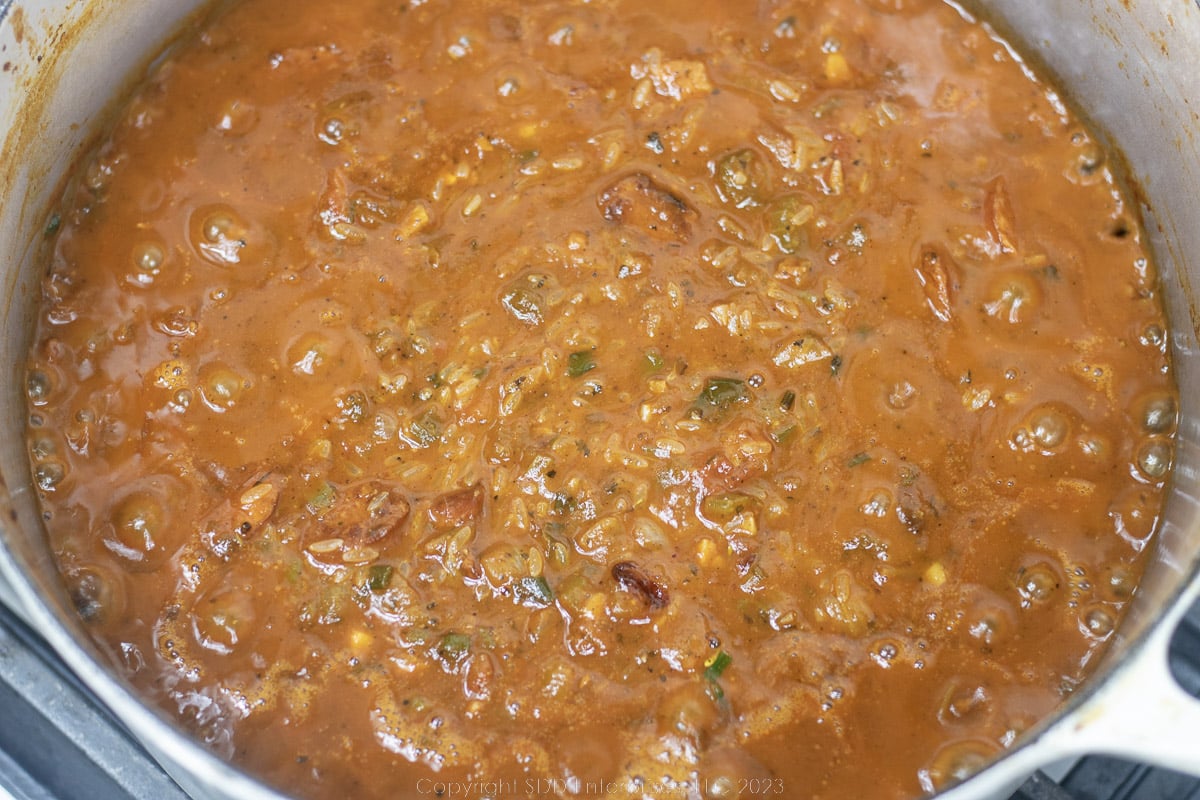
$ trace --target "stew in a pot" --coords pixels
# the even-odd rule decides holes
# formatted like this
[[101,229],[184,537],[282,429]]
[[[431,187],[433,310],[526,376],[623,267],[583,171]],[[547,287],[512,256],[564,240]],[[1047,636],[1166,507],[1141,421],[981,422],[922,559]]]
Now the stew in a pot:
[[1093,131],[988,27],[935,0],[597,0],[582,3],[500,0],[247,1],[222,9],[155,66],[68,187],[46,231],[51,247],[28,378],[30,455],[53,548],[78,611],[130,681],[220,754],[298,796],[379,798],[528,796],[886,798],[920,795],[969,775],[1072,693],[1119,622],[1149,548],[1169,468],[1177,414],[1164,317],[1137,212]]

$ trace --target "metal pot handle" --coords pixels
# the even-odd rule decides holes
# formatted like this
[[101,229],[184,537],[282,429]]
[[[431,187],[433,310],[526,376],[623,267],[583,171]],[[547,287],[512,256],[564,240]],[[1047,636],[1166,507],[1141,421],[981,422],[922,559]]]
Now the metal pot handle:
[[1168,650],[1179,621],[1200,595],[1200,583],[1194,583],[1164,617],[1156,624],[1140,647],[1136,647],[1105,682],[1104,690],[1090,698],[1070,716],[1071,724],[1053,726],[1040,740],[1061,752],[1079,755],[1106,754],[1159,766],[1200,777],[1200,700],[1190,695],[1177,683],[1169,667]]

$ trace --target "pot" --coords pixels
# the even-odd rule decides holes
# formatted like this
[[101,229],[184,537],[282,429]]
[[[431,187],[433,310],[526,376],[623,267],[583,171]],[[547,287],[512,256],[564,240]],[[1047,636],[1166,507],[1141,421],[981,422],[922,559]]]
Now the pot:
[[[1200,76],[1194,57],[1200,50],[1200,1],[1180,0],[1134,3],[1108,0],[994,0],[981,9],[1004,34],[1070,92],[1069,98],[1122,151],[1158,263],[1172,326],[1171,345],[1182,397],[1172,488],[1153,540],[1154,553],[1140,588],[1100,665],[1082,689],[987,769],[942,795],[948,800],[1006,796],[1032,772],[1085,753],[1107,753],[1200,774],[1200,703],[1178,688],[1167,667],[1167,649],[1177,621],[1200,595],[1200,350],[1196,288],[1200,283]],[[25,448],[24,364],[39,294],[38,256],[52,222],[45,211],[69,168],[86,147],[108,105],[196,12],[196,0],[161,0],[135,5],[119,0],[0,0],[0,427],[0,599],[23,615],[189,793],[198,798],[271,798],[279,795],[202,749],[160,712],[140,703],[92,645],[60,583],[42,531]]]

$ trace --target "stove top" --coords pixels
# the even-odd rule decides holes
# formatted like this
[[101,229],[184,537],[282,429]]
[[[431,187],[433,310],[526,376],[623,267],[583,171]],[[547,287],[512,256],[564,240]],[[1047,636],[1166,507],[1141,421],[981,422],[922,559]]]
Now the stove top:
[[[188,800],[187,796],[166,774],[28,626],[0,602],[0,800]],[[1012,796],[1011,800],[1200,800],[1200,779],[1107,757],[1091,756],[1082,759],[1056,780],[1039,771]],[[1200,698],[1200,606],[1198,602],[1176,631],[1171,650],[1172,669],[1183,687]]]

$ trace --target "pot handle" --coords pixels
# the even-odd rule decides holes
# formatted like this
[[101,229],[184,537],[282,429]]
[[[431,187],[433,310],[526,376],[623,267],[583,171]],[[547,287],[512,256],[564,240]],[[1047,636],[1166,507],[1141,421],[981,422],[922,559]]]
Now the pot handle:
[[1070,717],[1071,724],[1056,726],[1047,731],[1042,740],[1062,752],[1076,755],[1105,754],[1154,765],[1200,777],[1200,700],[1187,693],[1176,681],[1170,670],[1168,651],[1179,622],[1200,595],[1200,583],[1194,583],[1179,600],[1105,682],[1104,689],[1091,697]]

